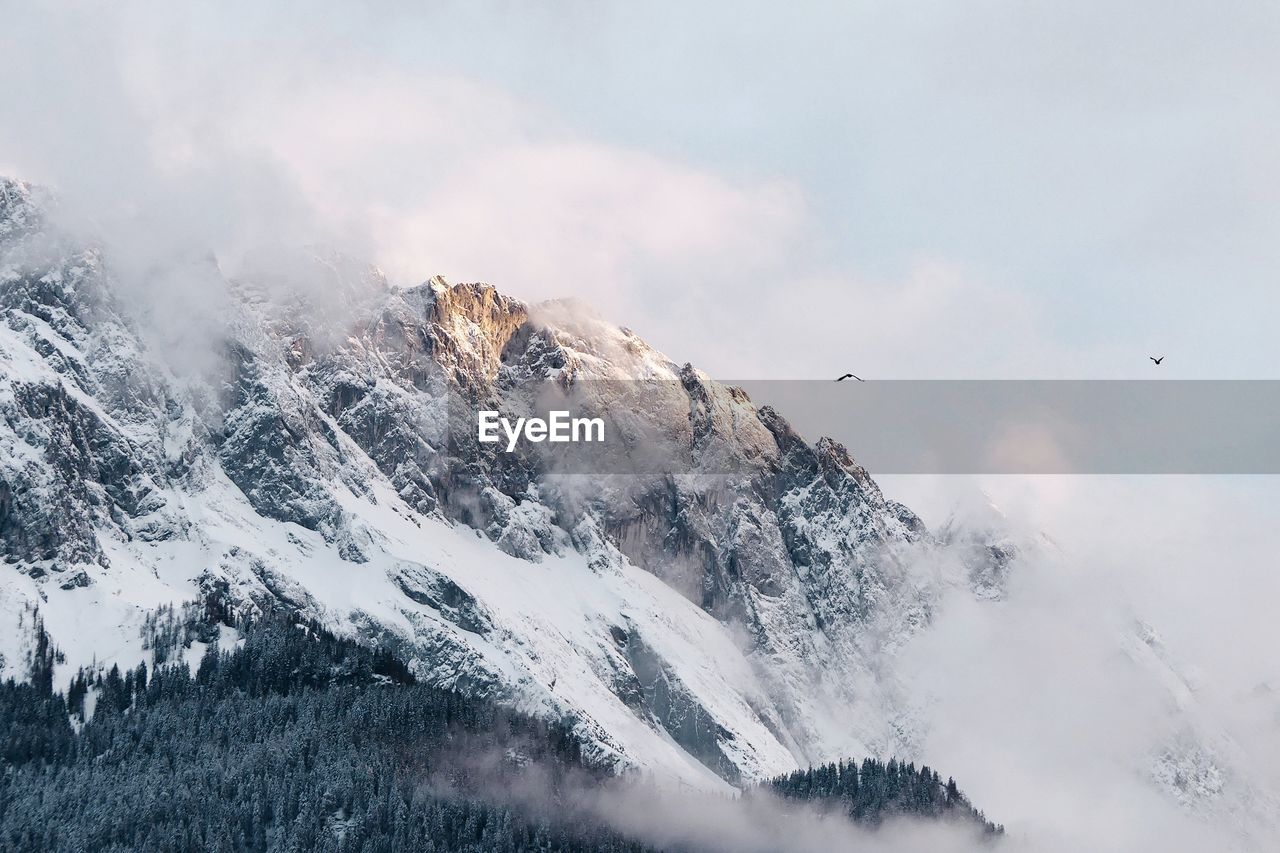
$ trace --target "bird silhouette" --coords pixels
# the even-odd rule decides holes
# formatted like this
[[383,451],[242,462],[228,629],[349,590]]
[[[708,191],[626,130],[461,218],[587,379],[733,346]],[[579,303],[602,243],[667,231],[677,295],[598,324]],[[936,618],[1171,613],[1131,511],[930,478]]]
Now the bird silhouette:
[[838,378],[834,381],[843,381],[849,378],[853,378],[859,381],[865,381],[855,375],[851,373],[847,373]]
[[1164,356],[1158,358],[1152,357],[1148,358],[1153,361],[1156,365],[1160,365],[1164,358]]

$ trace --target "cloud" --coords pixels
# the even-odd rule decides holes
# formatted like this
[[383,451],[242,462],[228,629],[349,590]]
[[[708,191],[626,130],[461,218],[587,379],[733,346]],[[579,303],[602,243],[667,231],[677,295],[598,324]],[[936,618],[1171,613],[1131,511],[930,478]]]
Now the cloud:
[[[463,791],[512,808],[526,815],[553,817],[557,823],[608,827],[627,838],[661,849],[672,849],[710,853],[827,853],[831,851],[857,851],[861,853],[904,853],[926,849],[940,853],[971,853],[992,848],[997,841],[972,822],[890,816],[876,828],[853,822],[842,812],[846,805],[836,801],[786,800],[761,787],[745,795],[721,795],[674,785],[670,781],[630,775],[603,778],[597,773],[527,762],[512,772],[509,751],[501,753],[460,743],[455,754],[447,756],[426,787],[451,794],[458,787],[456,779],[464,779]],[[1012,853],[1030,853],[1025,847],[1015,846]]]
[[1016,561],[1004,601],[974,601],[963,589],[949,593],[933,626],[908,647],[902,661],[903,690],[932,724],[920,734],[921,753],[962,780],[972,798],[1036,848],[1114,850],[1270,849],[1280,829],[1280,734],[1273,685],[1280,674],[1274,656],[1262,651],[1280,644],[1280,630],[1268,613],[1280,587],[1272,567],[1275,541],[1269,514],[1278,490],[1274,478],[1208,477],[1007,476],[976,478],[886,477],[885,490],[916,508],[936,527],[978,484],[1009,516],[1001,523],[1021,538],[1045,531],[1053,540]]
[[[596,138],[569,115],[485,81],[388,59],[374,50],[340,49],[342,16],[327,7],[305,21],[237,7],[243,29],[197,15],[126,4],[86,7],[74,15],[50,7],[23,11],[6,40],[0,66],[11,79],[38,67],[33,85],[0,92],[0,123],[21,130],[0,141],[0,162],[21,176],[58,186],[71,218],[116,244],[116,256],[131,278],[214,251],[227,272],[261,246],[314,244],[332,247],[381,265],[397,283],[415,283],[439,272],[454,280],[485,280],[522,299],[580,296],[608,317],[631,326],[679,361],[691,360],[717,376],[749,378],[812,377],[858,365],[873,376],[919,376],[1007,369],[1010,347],[1035,355],[1014,367],[1025,375],[1057,362],[1043,340],[1043,318],[1026,298],[943,259],[922,258],[896,276],[868,276],[831,261],[830,246],[839,240],[796,183],[768,175],[747,176]],[[387,32],[364,20],[358,33]]]
[[562,121],[486,86],[450,78],[414,79],[384,75],[329,81],[305,98],[248,122],[277,161],[287,167],[314,205],[332,219],[359,222],[371,235],[373,253],[394,279],[415,280],[427,271],[458,280],[486,280],[529,300],[581,294],[610,315],[634,307],[640,292],[653,303],[688,288],[688,279],[728,266],[749,269],[777,263],[803,224],[806,211],[798,189],[782,182],[743,185],[640,151],[599,143],[567,129]]

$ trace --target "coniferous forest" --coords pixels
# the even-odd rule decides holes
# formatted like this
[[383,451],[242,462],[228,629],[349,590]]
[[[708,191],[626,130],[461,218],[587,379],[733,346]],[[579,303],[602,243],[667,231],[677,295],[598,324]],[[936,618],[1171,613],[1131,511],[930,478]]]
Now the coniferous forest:
[[[52,673],[57,654],[39,629],[29,682],[0,684],[0,849],[20,851],[646,851],[653,848],[586,817],[564,800],[586,785],[607,783],[611,775],[584,762],[579,745],[567,730],[455,693],[418,684],[399,660],[283,615],[237,623],[237,643],[220,650],[216,621],[184,622],[171,611],[148,624],[154,667],[78,674],[65,693],[54,691]],[[774,780],[747,796],[769,791],[788,800],[818,801],[858,822],[873,825],[902,814],[978,822],[990,835],[1001,832],[971,807],[952,782],[911,764],[866,762],[813,768]],[[524,779],[537,781],[540,807],[492,796]],[[194,632],[209,641],[194,673],[175,656]]]
[[977,823],[990,835],[1003,835],[1003,827],[989,822],[981,812],[975,809],[950,777],[944,784],[939,774],[928,767],[890,760],[886,763],[865,758],[861,764],[840,762],[798,771],[773,779],[761,788],[790,799],[831,804],[857,822],[878,826],[889,817],[905,815],[963,820]]

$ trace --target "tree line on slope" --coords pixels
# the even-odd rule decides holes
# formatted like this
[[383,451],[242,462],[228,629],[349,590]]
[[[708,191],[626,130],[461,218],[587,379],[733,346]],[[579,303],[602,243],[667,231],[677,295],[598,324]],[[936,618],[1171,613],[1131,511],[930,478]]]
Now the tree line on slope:
[[921,767],[891,759],[883,762],[867,758],[860,763],[840,762],[799,770],[770,780],[760,787],[787,799],[831,804],[856,822],[876,826],[893,816],[912,816],[936,819],[950,819],[976,824],[989,836],[1003,835],[1003,827],[988,821],[983,813],[975,808],[958,788],[953,777],[943,782],[939,774],[926,765]]
[[[156,647],[159,666],[78,674],[65,694],[53,690],[52,669],[58,654],[44,637],[31,658],[31,681],[0,683],[0,849],[63,851],[418,851],[647,851],[655,849],[587,817],[565,800],[594,780],[602,785],[610,774],[583,761],[581,745],[565,728],[449,691],[419,684],[396,657],[329,634],[318,625],[278,615],[236,622],[242,640],[229,650],[218,648],[217,629],[201,628],[208,644],[194,673],[163,643]],[[873,825],[890,814],[977,815],[958,792],[925,768],[865,761],[860,769],[844,764],[798,772],[765,785],[786,799],[830,802],[856,820]],[[538,807],[489,795],[531,779],[540,787]]]

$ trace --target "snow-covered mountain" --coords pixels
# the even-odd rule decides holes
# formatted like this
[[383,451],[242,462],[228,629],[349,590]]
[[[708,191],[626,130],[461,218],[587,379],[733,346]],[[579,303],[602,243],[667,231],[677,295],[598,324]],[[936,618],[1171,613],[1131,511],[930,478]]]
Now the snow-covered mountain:
[[[979,606],[998,606],[1024,552],[1046,546],[997,527],[954,523],[932,533],[909,509],[888,499],[843,446],[829,439],[807,442],[781,416],[569,302],[528,306],[483,285],[431,281],[409,289],[390,288],[377,271],[318,253],[277,273],[229,281],[210,258],[152,286],[189,288],[161,315],[100,249],[53,227],[37,190],[17,181],[0,181],[0,467],[0,642],[4,676],[22,677],[34,608],[64,656],[61,678],[83,665],[143,661],[146,617],[161,605],[215,596],[246,613],[284,607],[314,617],[339,633],[393,648],[426,681],[493,698],[530,712],[569,721],[601,762],[656,770],[711,789],[849,755],[921,757],[925,706],[896,669],[897,654],[957,594]],[[559,389],[624,432],[613,451],[644,465],[566,470],[551,453],[506,453],[459,426],[477,406],[523,412],[543,388]]]
[[[308,286],[296,292],[280,280],[223,282],[213,262],[190,273],[229,293],[211,358],[197,370],[178,371],[148,338],[149,318],[132,308],[101,253],[47,229],[29,186],[7,183],[3,219],[10,246],[3,271],[3,485],[0,492],[10,638],[25,608],[39,600],[46,625],[72,665],[142,656],[138,625],[157,604],[219,592],[244,609],[286,605],[398,650],[429,680],[503,698],[523,708],[571,717],[604,758],[644,766],[677,766],[693,781],[753,779],[830,756],[908,751],[880,665],[893,648],[929,619],[936,579],[916,572],[929,539],[917,517],[885,497],[844,448],[826,439],[809,445],[776,413],[656,352],[635,336],[566,303],[529,307],[482,285],[449,285],[438,279],[408,290],[389,288],[376,272],[313,258]],[[593,390],[595,408],[633,413],[634,446],[661,429],[681,458],[636,474],[559,474],[537,457],[506,453],[450,426],[450,404],[460,399],[510,409],[527,389],[547,382]],[[314,305],[305,295],[318,290],[339,307]],[[17,673],[22,657],[10,651],[6,671]]]

